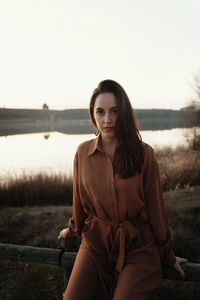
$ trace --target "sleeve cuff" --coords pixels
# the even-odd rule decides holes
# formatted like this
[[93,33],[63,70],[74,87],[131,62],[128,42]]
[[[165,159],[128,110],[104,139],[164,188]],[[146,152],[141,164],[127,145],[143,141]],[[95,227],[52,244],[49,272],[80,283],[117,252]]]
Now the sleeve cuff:
[[161,259],[161,262],[166,265],[168,265],[172,267],[173,267],[176,261],[176,257],[173,251],[171,249],[170,251],[166,253],[165,251],[166,250],[162,248],[164,247],[158,247]]
[[77,237],[81,236],[81,234],[77,229],[75,223],[73,219],[73,217],[71,217],[68,222],[69,233],[68,237],[70,238],[71,237]]

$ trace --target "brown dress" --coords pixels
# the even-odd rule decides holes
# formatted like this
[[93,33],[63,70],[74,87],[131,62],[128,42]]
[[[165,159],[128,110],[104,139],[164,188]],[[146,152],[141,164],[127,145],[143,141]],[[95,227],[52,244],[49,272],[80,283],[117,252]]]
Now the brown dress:
[[169,225],[163,199],[157,162],[152,148],[144,142],[144,163],[141,174],[126,179],[120,178],[118,174],[113,172],[113,166],[110,158],[101,148],[101,135],[96,138],[82,143],[77,150],[74,161],[74,177],[73,216],[69,221],[70,237],[82,235],[82,241],[67,288],[63,295],[64,300],[98,299],[131,300],[155,299],[157,289],[161,280],[161,263],[173,266],[176,259],[172,249],[172,231]]

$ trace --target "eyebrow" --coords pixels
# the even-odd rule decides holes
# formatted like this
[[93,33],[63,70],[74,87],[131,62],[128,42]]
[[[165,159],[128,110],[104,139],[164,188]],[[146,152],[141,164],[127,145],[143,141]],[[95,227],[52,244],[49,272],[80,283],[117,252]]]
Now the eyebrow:
[[[116,106],[114,106],[109,109],[114,109],[118,107]],[[96,110],[99,109],[104,109],[101,107],[97,107]]]

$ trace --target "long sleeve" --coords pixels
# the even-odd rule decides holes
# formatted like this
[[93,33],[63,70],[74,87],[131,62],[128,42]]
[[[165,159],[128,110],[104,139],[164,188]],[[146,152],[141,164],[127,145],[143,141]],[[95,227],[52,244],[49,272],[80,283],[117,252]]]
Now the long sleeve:
[[69,219],[68,226],[70,230],[70,234],[69,237],[76,237],[81,236],[83,227],[84,226],[84,222],[87,216],[85,212],[84,211],[81,201],[79,190],[80,179],[78,165],[78,152],[77,152],[74,159],[73,178],[73,214],[71,218]]
[[149,146],[147,146],[145,156],[144,167],[143,171],[144,177],[144,192],[145,202],[147,209],[148,218],[157,244],[161,259],[162,263],[172,266],[175,264],[176,258],[173,252],[172,247],[173,233],[171,228],[168,223],[168,219],[166,209],[164,203],[161,184],[160,180],[160,176],[158,166],[154,153],[153,149]]

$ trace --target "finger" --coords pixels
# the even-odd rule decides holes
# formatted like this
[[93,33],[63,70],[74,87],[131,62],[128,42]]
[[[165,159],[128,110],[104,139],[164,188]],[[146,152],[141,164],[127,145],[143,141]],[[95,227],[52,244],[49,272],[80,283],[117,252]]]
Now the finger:
[[61,240],[63,237],[62,230],[57,238],[59,240]]
[[177,260],[189,260],[187,258],[181,257],[176,257]]
[[184,279],[186,279],[186,274],[185,273],[178,263],[175,265],[176,270],[180,273],[180,276]]
[[59,241],[61,239],[65,239],[66,237],[66,230],[62,230],[59,235]]
[[188,259],[184,258],[180,258],[179,263],[182,262],[188,262]]

